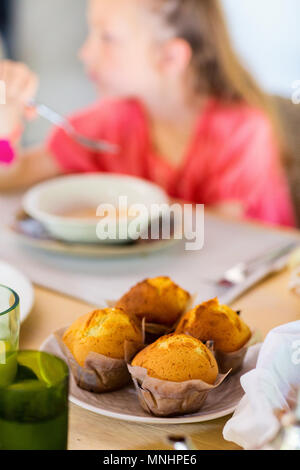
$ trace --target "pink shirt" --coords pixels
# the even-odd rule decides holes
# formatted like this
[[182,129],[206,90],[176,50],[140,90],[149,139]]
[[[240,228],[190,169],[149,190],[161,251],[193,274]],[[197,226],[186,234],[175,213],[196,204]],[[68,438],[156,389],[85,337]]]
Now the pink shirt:
[[49,150],[65,173],[92,172],[112,172],[137,176],[154,182],[165,188],[170,196],[186,201],[210,205],[231,201],[242,202],[245,209],[245,216],[275,224],[294,225],[294,216],[287,183],[280,162],[278,149],[274,141],[270,124],[261,111],[246,105],[227,105],[211,99],[197,121],[193,137],[182,163],[177,169],[173,167],[155,152],[150,139],[147,115],[141,104],[134,100],[119,101],[102,101],[89,108],[74,115],[71,120],[76,129],[85,136],[98,139],[103,138],[119,145],[121,150],[118,155],[96,154],[82,147],[67,136],[63,130],[55,128],[48,142]]

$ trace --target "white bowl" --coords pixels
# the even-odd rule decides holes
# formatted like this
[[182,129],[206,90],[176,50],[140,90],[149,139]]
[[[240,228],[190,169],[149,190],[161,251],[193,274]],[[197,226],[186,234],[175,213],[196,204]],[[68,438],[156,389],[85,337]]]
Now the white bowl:
[[23,203],[24,211],[33,218],[41,222],[50,234],[56,238],[66,241],[84,243],[114,243],[127,242],[134,238],[134,232],[128,230],[128,220],[121,216],[117,221],[117,238],[114,230],[111,234],[109,225],[106,230],[108,236],[107,240],[99,239],[97,232],[97,227],[101,219],[95,216],[89,219],[63,216],[63,210],[71,207],[76,208],[76,206],[97,207],[102,204],[110,204],[115,207],[119,208],[119,197],[128,197],[128,208],[134,204],[142,204],[148,210],[139,214],[139,229],[142,231],[146,230],[150,219],[150,205],[155,204],[168,204],[168,198],[165,192],[156,185],[141,179],[134,177],[112,174],[88,174],[61,177],[38,185],[33,188],[24,196]]

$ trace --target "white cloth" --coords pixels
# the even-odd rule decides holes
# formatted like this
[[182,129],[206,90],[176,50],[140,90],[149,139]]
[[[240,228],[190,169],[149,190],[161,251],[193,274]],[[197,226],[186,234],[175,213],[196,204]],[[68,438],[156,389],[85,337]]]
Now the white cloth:
[[253,449],[261,447],[276,436],[280,427],[279,421],[275,414],[275,410],[290,409],[295,405],[296,392],[300,385],[300,320],[276,328],[269,333],[261,348],[255,369],[242,376],[241,383],[245,393],[233,416],[224,427],[223,435],[226,440],[231,441],[246,449]]

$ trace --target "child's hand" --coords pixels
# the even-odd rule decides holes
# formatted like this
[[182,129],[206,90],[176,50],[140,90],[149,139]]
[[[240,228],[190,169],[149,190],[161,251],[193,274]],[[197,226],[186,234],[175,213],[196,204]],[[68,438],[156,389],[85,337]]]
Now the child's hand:
[[38,77],[24,64],[4,60],[6,61],[0,61],[0,83],[2,80],[1,89],[4,95],[1,99],[1,103],[5,100],[5,104],[0,104],[0,138],[9,138],[21,124],[26,111],[26,107],[29,101],[35,97],[38,85]]

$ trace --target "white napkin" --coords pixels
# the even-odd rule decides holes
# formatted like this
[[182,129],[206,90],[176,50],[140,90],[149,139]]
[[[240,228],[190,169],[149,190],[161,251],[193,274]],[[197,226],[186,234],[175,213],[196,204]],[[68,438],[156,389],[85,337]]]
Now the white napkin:
[[295,404],[297,390],[300,386],[300,320],[276,328],[269,333],[261,348],[256,368],[243,376],[240,381],[245,393],[233,416],[224,427],[223,435],[226,440],[231,441],[246,449],[252,449],[259,448],[275,437],[279,430],[280,424],[275,414],[275,410],[291,409]]

